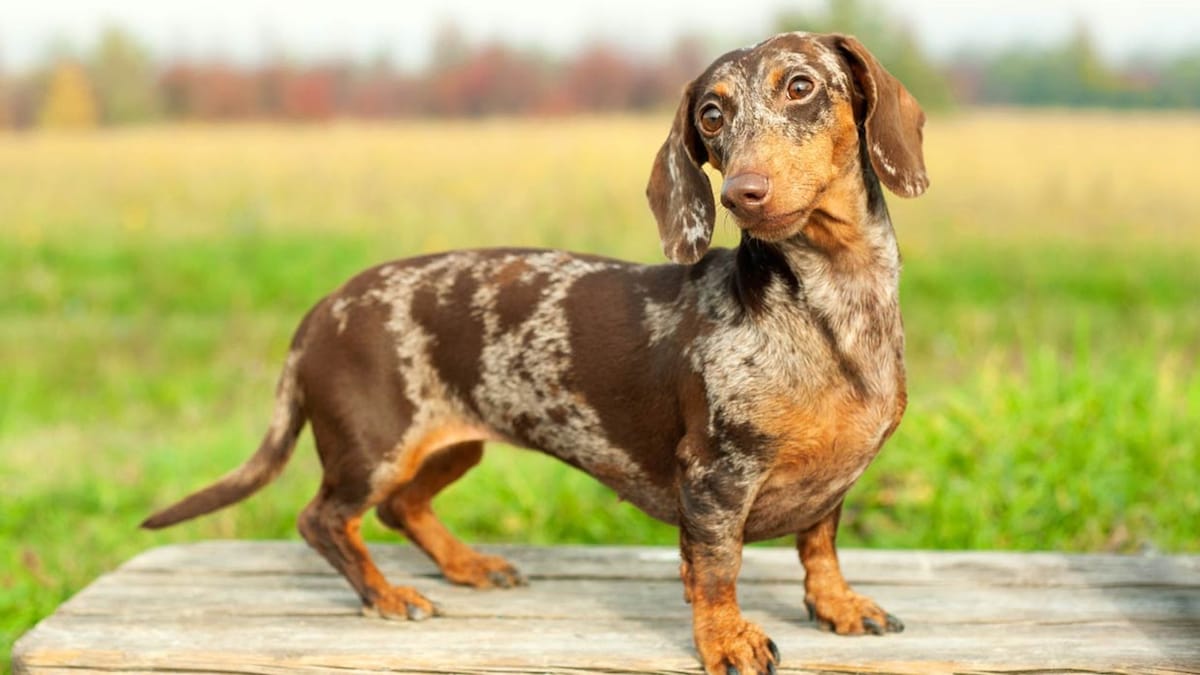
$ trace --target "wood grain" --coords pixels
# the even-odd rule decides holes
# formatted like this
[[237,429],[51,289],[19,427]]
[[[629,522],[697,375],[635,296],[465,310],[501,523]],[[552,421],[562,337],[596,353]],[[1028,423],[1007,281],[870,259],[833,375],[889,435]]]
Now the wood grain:
[[[81,592],[19,641],[13,653],[14,673],[160,673],[165,671],[261,673],[358,672],[511,673],[699,673],[690,638],[690,613],[677,578],[677,553],[669,549],[625,547],[483,547],[513,559],[533,580],[529,588],[480,592],[447,585],[419,552],[407,546],[373,545],[376,557],[393,583],[414,585],[442,607],[443,617],[415,624],[363,618],[353,593],[316,555],[297,542],[218,542],[163,547],[144,553]],[[1200,673],[1200,557],[847,550],[841,553],[848,579],[908,624],[900,636],[847,638],[821,632],[808,621],[803,605],[802,571],[791,549],[750,548],[746,552],[739,597],[747,615],[765,627],[784,653],[783,672],[976,673],[1036,671]]]

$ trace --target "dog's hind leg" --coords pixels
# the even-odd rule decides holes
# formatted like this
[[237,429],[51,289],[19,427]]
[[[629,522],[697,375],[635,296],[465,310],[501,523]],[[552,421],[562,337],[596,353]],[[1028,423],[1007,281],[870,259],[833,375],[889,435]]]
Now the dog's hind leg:
[[300,516],[299,529],[304,538],[349,581],[362,600],[365,613],[378,615],[384,618],[421,620],[435,614],[434,605],[412,587],[391,586],[372,561],[359,532],[361,517],[364,508],[337,499],[324,484],[320,491]]
[[434,605],[412,587],[391,586],[373,562],[359,532],[362,515],[381,498],[373,486],[375,468],[399,435],[400,421],[384,424],[384,416],[376,416],[374,426],[367,424],[364,414],[369,410],[361,406],[347,406],[354,412],[337,415],[325,413],[327,406],[311,417],[312,428],[324,470],[322,484],[316,495],[299,517],[298,528],[304,539],[344,576],[361,598],[365,613],[392,619],[423,619],[435,614]]
[[443,448],[429,455],[409,481],[399,486],[377,508],[377,514],[383,523],[402,532],[438,565],[447,579],[453,583],[481,588],[506,588],[525,584],[526,580],[513,566],[501,557],[479,553],[456,538],[435,516],[431,502],[438,493],[480,462],[483,450],[483,441],[469,441]]

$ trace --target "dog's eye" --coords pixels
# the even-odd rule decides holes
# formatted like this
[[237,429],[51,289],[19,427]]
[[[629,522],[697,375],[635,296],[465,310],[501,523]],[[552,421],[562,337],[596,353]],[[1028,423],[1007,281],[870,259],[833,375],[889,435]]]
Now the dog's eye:
[[815,85],[812,79],[807,76],[796,76],[788,82],[787,89],[788,97],[793,100],[801,100],[807,98],[815,89]]
[[722,128],[724,121],[723,114],[720,108],[714,104],[710,104],[701,110],[700,117],[700,125],[703,131],[709,134],[715,134]]

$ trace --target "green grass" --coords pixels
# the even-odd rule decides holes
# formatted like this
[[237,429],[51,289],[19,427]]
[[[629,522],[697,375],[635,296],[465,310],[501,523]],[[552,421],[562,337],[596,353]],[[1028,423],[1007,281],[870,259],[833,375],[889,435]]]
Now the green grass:
[[[403,147],[420,154],[421,140],[444,149],[443,134],[466,138],[450,157],[407,183],[404,165],[387,167],[396,193],[363,197],[354,179],[381,181],[372,163],[353,163],[354,130],[337,127],[334,157],[349,177],[320,161],[309,175],[285,162],[250,168],[186,145],[179,163],[147,150],[114,177],[89,164],[92,143],[154,149],[179,135],[240,146],[239,131],[162,130],[145,137],[83,139],[79,153],[55,144],[67,141],[0,139],[0,202],[14,205],[0,233],[0,640],[5,650],[18,635],[97,575],[139,551],[167,542],[216,537],[294,538],[294,516],[315,490],[319,473],[308,434],[281,479],[238,507],[156,534],[135,529],[141,517],[240,463],[254,449],[268,419],[275,378],[294,325],[310,304],[355,271],[384,259],[451,246],[540,243],[651,261],[659,257],[653,227],[641,200],[642,154],[653,152],[661,121],[627,121],[630,139],[616,147],[591,127],[546,130],[512,122],[532,157],[517,176],[535,176],[518,198],[502,198],[458,177],[464,157],[503,164],[511,127],[425,127]],[[1004,214],[969,215],[969,180],[955,176],[965,186],[915,202],[893,201],[905,262],[902,294],[908,338],[910,408],[898,432],[849,496],[840,541],[846,546],[1199,552],[1200,460],[1195,430],[1200,413],[1200,254],[1192,203],[1155,204],[1155,231],[1146,235],[1135,206],[1099,220],[1032,222],[998,232]],[[674,544],[675,530],[650,520],[585,476],[536,454],[495,446],[480,467],[443,494],[436,506],[453,529],[471,541]],[[106,185],[66,185],[79,199],[30,194],[34,179],[61,171],[80,180],[90,176]],[[265,132],[319,155],[322,135],[304,130]],[[153,199],[164,184],[188,196],[190,207]],[[370,154],[386,130],[373,129],[361,151]],[[372,522],[368,538],[395,539]],[[76,202],[90,203],[96,218],[88,222]],[[172,227],[163,213],[190,219]],[[589,161],[562,163],[563,151]],[[39,165],[48,152],[60,161]]]

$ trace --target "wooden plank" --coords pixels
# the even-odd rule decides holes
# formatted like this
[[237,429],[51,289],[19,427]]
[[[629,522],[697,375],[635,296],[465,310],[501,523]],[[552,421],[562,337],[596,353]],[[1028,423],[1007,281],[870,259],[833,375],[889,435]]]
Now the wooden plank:
[[[844,574],[858,584],[946,585],[951,584],[1040,587],[1060,586],[1083,587],[1128,586],[1195,586],[1200,575],[1200,556],[1140,556],[1091,554],[858,550],[848,549],[840,552]],[[295,542],[211,541],[192,544],[160,547],[139,555],[123,567],[132,570],[244,574],[328,574],[328,564]],[[669,548],[599,546],[557,546],[549,557],[545,548],[485,545],[478,548],[508,557],[531,578],[628,578],[678,580],[678,551]],[[743,583],[793,582],[804,578],[794,549],[778,547],[748,547],[740,577]],[[371,549],[378,564],[387,575],[438,576],[437,570],[420,551],[405,545],[373,543]],[[897,565],[897,556],[903,556],[903,565]]]
[[[115,616],[130,614],[141,617],[186,615],[191,618],[229,616],[352,616],[360,613],[360,605],[347,584],[338,576],[246,577],[128,572],[101,578],[59,609],[60,614]],[[934,592],[927,586],[872,588],[872,597],[910,622],[929,624],[1052,622],[1100,623],[1124,620],[1139,622],[1186,621],[1200,612],[1200,588],[999,588],[982,586]],[[520,589],[480,591],[450,585],[438,579],[396,577],[392,581],[415,586],[439,605],[445,616],[460,618],[618,619],[628,617],[686,621],[690,612],[682,600],[679,581],[642,580],[546,579]],[[774,585],[756,584],[740,587],[740,598],[747,611],[759,610],[783,621],[807,621],[802,583]]]
[[[628,619],[579,622],[542,619],[457,619],[423,623],[389,622],[364,618],[299,617],[285,622],[238,617],[209,621],[68,616],[40,628],[38,649],[22,644],[22,663],[29,673],[40,667],[85,667],[100,670],[142,669],[211,670],[226,668],[316,666],[333,669],[443,671],[503,669],[598,669],[611,671],[696,672],[687,623]],[[756,615],[777,642],[784,656],[782,672],[885,668],[905,672],[928,672],[946,669],[983,671],[1052,669],[1097,670],[1152,667],[1185,669],[1197,667],[1195,626],[1158,626],[1152,638],[1132,623],[1086,624],[1055,632],[1046,624],[947,626],[914,626],[903,634],[881,638],[845,638]]]
[[[85,589],[18,642],[12,658],[17,673],[150,672],[176,671],[262,673],[329,672],[455,672],[460,673],[699,672],[691,644],[689,608],[683,603],[673,550],[624,547],[486,548],[509,556],[534,578],[532,587],[500,591],[477,591],[449,586],[411,547],[373,546],[392,582],[415,585],[442,606],[446,616],[416,624],[363,618],[351,590],[316,555],[294,542],[208,542],[148,551]],[[1080,672],[1200,672],[1200,557],[1148,557],[1039,554],[846,551],[841,555],[849,577],[908,623],[906,633],[884,637],[846,638],[817,631],[803,612],[802,572],[791,550],[748,548],[740,595],[748,617],[764,625],[785,655],[781,672],[999,672],[1070,669]]]

